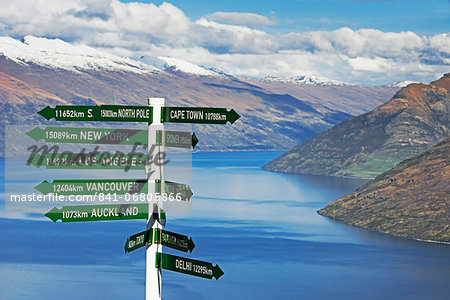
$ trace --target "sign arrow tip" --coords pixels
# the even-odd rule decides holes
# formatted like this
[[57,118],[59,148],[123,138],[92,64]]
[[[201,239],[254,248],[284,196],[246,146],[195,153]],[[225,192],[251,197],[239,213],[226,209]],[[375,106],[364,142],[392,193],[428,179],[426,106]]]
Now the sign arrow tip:
[[124,246],[124,251],[126,255],[128,253],[128,249],[127,245],[129,244],[129,237],[128,237]]
[[187,197],[187,201],[190,201],[191,197],[192,199],[193,193],[193,192],[191,188],[189,187],[191,186],[188,186]]
[[38,114],[39,114],[48,120],[54,117],[55,117],[55,110],[51,108],[48,106],[45,107],[45,108],[38,112]]
[[189,238],[188,243],[188,249],[191,254],[193,250],[195,248],[195,244],[192,239],[193,238]]
[[215,264],[217,265],[213,267],[213,274],[215,275],[213,275],[216,279],[217,281],[223,274],[224,276],[224,273],[219,266],[220,265]]
[[51,192],[51,184],[47,181],[45,180],[38,185],[34,187],[34,189],[40,192],[45,195]]
[[229,119],[230,124],[232,124],[237,120],[241,117],[240,116],[236,111],[233,110],[235,109],[231,109],[228,113]]
[[42,165],[39,163],[38,163],[41,158],[40,154],[36,154],[36,155],[29,159],[27,162],[36,167],[38,168]]
[[195,134],[194,132],[192,135],[192,146],[194,149],[197,144],[199,140],[198,139],[196,135]]
[[35,128],[25,134],[32,138],[36,141],[38,141],[44,138],[44,131],[39,128],[40,127],[35,127]]
[[44,215],[50,219],[54,222],[55,222],[60,219],[61,219],[62,215],[61,211],[55,207],[47,213]]

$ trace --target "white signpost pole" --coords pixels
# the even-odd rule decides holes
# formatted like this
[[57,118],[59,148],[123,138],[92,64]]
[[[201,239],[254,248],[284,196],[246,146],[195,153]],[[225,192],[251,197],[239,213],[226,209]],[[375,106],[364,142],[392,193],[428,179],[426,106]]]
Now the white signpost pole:
[[[152,243],[146,247],[146,285],[145,300],[160,300],[162,291],[161,289],[162,285],[161,269],[155,267],[156,252],[161,252],[161,245],[158,243]],[[149,155],[153,155],[153,159],[158,152],[164,153],[164,146],[156,146],[156,130],[164,130],[164,126],[161,120],[161,108],[164,106],[165,100],[164,98],[148,98],[149,105],[153,107],[153,122],[148,127],[148,143]],[[163,170],[164,166],[158,166],[153,163],[146,169],[148,180],[148,202],[155,200],[155,179],[163,180]],[[154,208],[151,202],[149,205],[149,217],[147,223],[147,229],[162,229],[163,227],[162,220],[160,220],[160,215],[162,208],[162,200],[156,202],[157,206]],[[161,187],[161,193],[164,192],[163,187]],[[154,233],[152,239],[156,238]],[[153,144],[156,148],[152,149]]]

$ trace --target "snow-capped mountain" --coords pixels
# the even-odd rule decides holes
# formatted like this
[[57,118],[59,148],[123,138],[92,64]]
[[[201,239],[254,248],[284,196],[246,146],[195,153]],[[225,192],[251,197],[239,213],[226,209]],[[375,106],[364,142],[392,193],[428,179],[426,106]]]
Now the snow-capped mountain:
[[178,58],[168,57],[161,57],[143,56],[138,60],[122,57],[115,55],[83,45],[76,45],[57,39],[40,38],[32,36],[25,36],[22,41],[7,37],[0,37],[0,54],[17,63],[28,65],[30,63],[55,69],[61,69],[76,72],[92,70],[122,71],[136,73],[158,73],[168,70],[180,71],[191,75],[208,76],[223,76],[225,73],[216,70],[203,67]]
[[39,38],[31,36],[27,36],[21,41],[8,37],[0,37],[0,54],[17,63],[28,65],[30,63],[55,69],[62,69],[77,72],[88,70],[122,71],[136,73],[147,73],[160,72],[162,71],[154,66],[145,64],[128,58],[125,58],[103,52],[87,46],[81,45],[74,45],[58,39]]
[[412,83],[416,83],[415,81],[403,80],[404,81],[399,81],[385,85],[387,87],[395,87],[402,88],[407,86]]
[[205,76],[221,76],[222,74],[212,69],[206,68],[178,58],[168,57],[158,57],[159,60],[165,62],[164,67],[166,69],[171,69],[194,75]]
[[274,82],[294,84],[303,84],[317,86],[329,86],[333,85],[338,86],[352,86],[352,84],[336,80],[323,77],[315,76],[307,76],[285,77],[280,77],[269,76],[260,80],[263,81]]

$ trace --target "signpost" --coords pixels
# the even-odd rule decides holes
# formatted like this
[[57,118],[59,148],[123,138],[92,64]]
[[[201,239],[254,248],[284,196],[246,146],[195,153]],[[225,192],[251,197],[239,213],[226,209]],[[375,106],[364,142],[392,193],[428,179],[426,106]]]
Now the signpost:
[[214,276],[216,280],[220,278],[224,273],[218,265],[214,266],[209,262],[205,262],[163,253],[156,253],[156,263],[155,267],[191,275],[206,278],[211,280]]
[[[146,289],[146,300],[161,300],[162,282],[162,274],[161,269],[155,268],[156,262],[156,253],[160,252],[161,248],[161,245],[157,243],[151,243],[146,246],[146,279],[145,283]],[[149,98],[148,103],[152,108],[154,113],[153,118],[153,122],[148,124],[148,144],[157,141],[157,131],[164,131],[164,125],[161,121],[161,109],[165,103],[165,98]],[[163,201],[157,201],[156,206],[147,220],[146,230],[157,231],[163,229],[165,223],[161,222],[161,218],[159,216],[160,211],[163,209]],[[149,187],[149,194],[156,194],[156,180],[164,181],[164,167],[157,168],[150,166],[146,171]],[[158,147],[161,152],[164,152],[164,146],[162,145]]]
[[55,207],[44,215],[54,222],[60,220],[63,222],[71,222],[94,221],[117,220],[142,219],[148,219],[148,203],[143,204],[124,204],[120,205],[116,204],[108,205],[92,205],[70,206],[64,206],[60,209]]
[[232,124],[241,117],[232,109],[229,112],[226,108],[192,107],[162,107],[161,118],[161,122],[182,123],[191,123],[214,124],[225,124],[229,121],[231,125]]
[[[52,143],[82,143],[86,144],[149,145],[147,153],[136,153],[124,154],[118,151],[116,154],[95,152],[91,153],[49,153],[52,148],[41,147],[42,154],[36,154],[26,162],[37,167],[44,166],[50,169],[144,169],[147,175],[147,179],[100,179],[43,181],[34,188],[44,194],[76,195],[121,194],[149,193],[152,197],[147,197],[148,202],[139,204],[126,204],[88,205],[55,207],[44,215],[53,221],[72,222],[137,219],[147,219],[146,230],[128,237],[124,247],[125,253],[146,246],[146,300],[161,300],[161,269],[168,270],[210,279],[214,278],[219,279],[224,273],[219,266],[211,263],[162,253],[162,246],[185,252],[192,252],[195,246],[191,237],[168,231],[163,229],[166,219],[162,199],[170,199],[170,195],[176,200],[189,201],[193,195],[191,189],[188,185],[164,180],[164,165],[166,161],[158,163],[157,157],[161,157],[160,153],[164,154],[164,147],[195,148],[198,141],[195,133],[176,131],[166,131],[164,123],[232,124],[241,117],[232,109],[200,107],[165,107],[165,98],[149,98],[149,107],[112,105],[90,106],[57,106],[53,108],[47,107],[37,113],[49,120],[53,118],[57,121],[103,121],[126,122],[148,122],[147,130],[93,128],[67,128],[57,127],[35,128],[25,134],[37,141],[41,140]],[[157,201],[150,210],[150,201],[153,197]],[[159,153],[153,157],[155,146],[159,147]]]
[[106,105],[102,105],[100,106],[55,106],[55,108],[51,108],[48,106],[37,113],[49,120],[53,118],[58,121],[101,121],[124,122],[152,122],[152,107],[136,106]]

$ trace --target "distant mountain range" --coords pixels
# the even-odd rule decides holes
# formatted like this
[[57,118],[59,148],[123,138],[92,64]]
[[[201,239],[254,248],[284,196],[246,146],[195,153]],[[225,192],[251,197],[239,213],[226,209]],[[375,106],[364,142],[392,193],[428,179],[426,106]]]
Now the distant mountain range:
[[[110,104],[147,105],[147,97],[165,97],[168,106],[202,106],[234,108],[242,117],[232,126],[209,125],[193,126],[199,139],[198,151],[263,150],[285,150],[348,118],[365,112],[387,101],[399,89],[394,87],[373,87],[295,84],[238,78],[215,69],[195,65],[177,58],[161,57],[142,57],[139,61],[110,54],[82,45],[74,45],[63,41],[28,36],[21,40],[4,37],[0,38],[0,112],[5,124],[24,124],[35,123],[63,125],[67,123],[48,122],[35,113],[48,105],[91,105]],[[89,126],[106,127],[108,123],[90,124]],[[73,125],[86,126],[82,122]]]
[[450,111],[450,72],[440,79],[429,84],[411,84],[397,92],[391,100],[369,112],[346,120],[296,146],[262,167],[266,170],[293,173],[339,176],[374,177],[391,168],[401,161],[428,149],[448,136],[450,131],[449,115]]
[[278,77],[271,76],[261,79],[261,81],[276,82],[280,83],[299,84],[303,84],[317,86],[351,86],[352,84],[347,83],[340,81],[327,78],[323,77],[311,76],[307,76],[285,77]]
[[340,198],[317,212],[321,214],[348,224],[398,236],[429,241],[436,241],[450,243],[450,138],[446,138],[443,142],[420,154],[402,162],[392,169],[378,176],[372,181],[352,193]]

